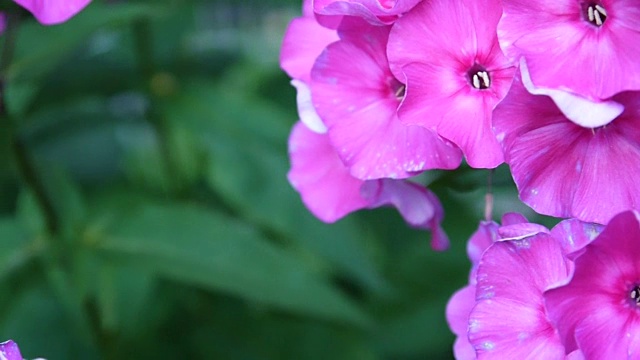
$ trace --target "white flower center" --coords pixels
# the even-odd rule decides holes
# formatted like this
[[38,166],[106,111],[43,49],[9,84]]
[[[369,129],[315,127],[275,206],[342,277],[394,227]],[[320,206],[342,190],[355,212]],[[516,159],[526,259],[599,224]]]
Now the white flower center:
[[635,302],[637,306],[639,306],[640,308],[640,286],[637,285],[631,290],[630,295],[631,300]]
[[482,68],[475,67],[468,71],[469,80],[471,85],[476,89],[482,90],[490,88],[491,82],[489,74],[486,70]]
[[596,26],[599,27],[603,25],[607,17],[607,12],[604,7],[599,4],[589,4],[585,10],[586,12],[585,17],[587,21]]

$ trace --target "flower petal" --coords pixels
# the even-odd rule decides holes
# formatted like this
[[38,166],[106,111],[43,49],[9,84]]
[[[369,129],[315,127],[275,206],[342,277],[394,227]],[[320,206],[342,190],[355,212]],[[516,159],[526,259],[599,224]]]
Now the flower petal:
[[301,195],[303,202],[316,217],[326,222],[334,222],[351,212],[364,208],[369,205],[369,201],[361,196],[360,191],[363,181],[352,177],[337,155],[330,143],[327,135],[319,134],[311,131],[303,123],[297,123],[294,127],[289,139],[289,152],[291,160],[291,168],[287,176],[291,184]]
[[66,21],[79,12],[91,2],[91,0],[14,0],[14,1],[30,11],[39,22],[46,25],[51,25],[60,23]]

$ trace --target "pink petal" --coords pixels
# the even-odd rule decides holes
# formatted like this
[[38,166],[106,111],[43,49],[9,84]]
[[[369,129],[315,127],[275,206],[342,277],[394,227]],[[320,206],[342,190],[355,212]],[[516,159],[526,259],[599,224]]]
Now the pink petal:
[[561,244],[565,253],[570,254],[581,250],[598,236],[602,230],[603,226],[596,224],[584,222],[576,219],[568,219],[570,220],[565,220],[556,225],[551,231],[552,236],[557,239],[561,240]]
[[362,187],[361,193],[363,197],[369,201],[368,208],[376,208],[382,206],[395,206],[407,223],[413,227],[432,231],[432,239],[431,244],[433,249],[438,250],[446,250],[449,245],[448,239],[440,225],[444,217],[444,211],[440,202],[435,194],[423,186],[418,184],[407,181],[390,179],[373,180],[366,181]]
[[475,359],[476,355],[474,347],[470,343],[467,337],[467,332],[469,325],[468,321],[471,310],[475,304],[475,286],[468,286],[459,290],[452,296],[447,305],[446,312],[446,318],[450,328],[457,337],[454,347],[454,354],[456,359]]
[[16,343],[11,340],[5,341],[7,342],[0,343],[0,360],[21,360],[23,359],[21,355],[20,351]]
[[502,226],[506,226],[529,222],[526,217],[519,213],[504,213],[501,219],[501,222]]
[[311,97],[311,92],[308,86],[304,82],[297,80],[292,80],[291,83],[297,90],[297,107],[301,122],[305,124],[312,131],[322,134],[327,132],[327,128],[317,113],[313,104]]
[[[467,244],[467,254],[473,266],[478,264],[483,253],[489,246],[499,239],[498,231],[499,225],[492,221],[481,221],[476,231],[472,235]],[[475,275],[473,278],[473,282],[475,282]]]
[[523,57],[520,63],[520,69],[522,77],[522,83],[531,94],[538,95],[546,95],[550,97],[566,117],[578,125],[583,127],[594,128],[600,127],[608,124],[621,114],[625,107],[614,101],[599,101],[595,102],[570,92],[554,89],[549,89],[535,86],[531,81],[526,62]]
[[567,281],[569,273],[569,267],[562,255],[562,250],[558,242],[547,234],[542,233],[526,239],[498,242],[485,251],[478,269],[478,280],[476,296],[477,303],[470,315],[469,339],[474,346],[480,357],[492,359],[536,358],[555,359],[563,358],[565,352],[557,332],[546,317],[542,294],[545,290]]
[[422,0],[327,0],[314,0],[314,7],[315,12],[322,15],[354,16],[359,17],[374,25],[380,25],[389,24],[396,20],[397,16],[406,12]]
[[539,233],[549,233],[549,230],[545,227],[541,225],[532,223],[519,223],[505,226],[501,226],[498,230],[501,240],[499,241],[504,241],[521,239],[535,235]]
[[33,14],[40,23],[47,25],[51,25],[61,23],[66,21],[79,12],[92,1],[90,0],[14,0],[14,1],[28,10]]
[[285,33],[280,55],[280,63],[282,68],[291,78],[301,80],[308,83],[312,67],[316,59],[321,53],[327,45],[339,39],[336,31],[325,28],[319,25],[313,17],[301,17],[291,21]]
[[289,153],[291,160],[291,168],[287,176],[291,184],[301,195],[303,202],[316,217],[326,222],[333,222],[354,211],[367,207],[370,203],[359,194],[363,181],[352,177],[335,152],[329,141],[328,136],[312,132],[301,123],[297,123],[294,127],[289,139]]

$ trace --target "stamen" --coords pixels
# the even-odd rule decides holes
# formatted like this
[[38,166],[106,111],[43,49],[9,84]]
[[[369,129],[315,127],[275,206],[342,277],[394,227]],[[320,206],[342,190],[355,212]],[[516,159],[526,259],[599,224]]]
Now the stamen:
[[589,3],[586,7],[586,20],[595,26],[599,27],[603,25],[607,17],[607,12],[604,7],[599,4]]
[[478,65],[475,65],[468,73],[469,79],[472,86],[476,89],[480,90],[489,88],[491,84],[489,73]]
[[395,96],[398,100],[402,100],[404,97],[406,93],[406,86],[403,84],[397,88],[395,92]]
[[634,302],[635,300],[636,305],[640,307],[640,286],[636,285],[631,291],[630,293],[630,297]]

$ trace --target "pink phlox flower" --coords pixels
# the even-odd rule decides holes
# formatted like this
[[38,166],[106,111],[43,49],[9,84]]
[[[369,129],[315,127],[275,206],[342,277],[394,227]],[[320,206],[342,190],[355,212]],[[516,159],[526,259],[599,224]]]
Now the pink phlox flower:
[[397,78],[406,83],[406,95],[399,109],[400,120],[408,124],[415,124],[436,130],[438,134],[458,145],[462,150],[470,166],[477,168],[494,168],[503,162],[503,154],[492,128],[492,112],[497,103],[506,95],[511,84],[515,67],[501,52],[496,33],[496,27],[502,12],[499,0],[434,0],[421,2],[394,23],[389,38],[388,53],[391,69]]
[[32,13],[39,22],[45,25],[52,25],[64,22],[68,20],[87,6],[92,0],[13,0],[17,3]]
[[440,225],[444,215],[443,208],[435,194],[424,187],[404,180],[383,179],[366,181],[353,177],[336,153],[330,142],[327,134],[321,134],[311,131],[303,123],[297,123],[293,128],[289,141],[289,151],[291,162],[291,168],[287,176],[293,187],[300,193],[303,202],[312,213],[321,220],[329,223],[334,222],[350,213],[361,209],[385,206],[395,206],[410,226],[432,231],[432,247],[437,250],[445,250],[448,246],[448,240]]
[[313,0],[313,8],[316,14],[320,15],[321,20],[325,16],[353,16],[361,18],[374,25],[385,25],[393,23],[397,18],[408,11],[422,0]]
[[548,320],[544,307],[543,292],[568,281],[571,267],[569,261],[564,257],[561,244],[548,233],[542,232],[529,237],[495,242],[484,252],[477,271],[476,303],[469,316],[469,340],[475,349],[479,359],[564,359],[565,351],[558,332]]
[[[584,221],[606,224],[612,216],[622,211],[640,208],[640,194],[637,190],[637,179],[640,173],[640,132],[637,125],[640,120],[640,92],[623,92],[607,101],[589,105],[584,103],[585,99],[575,102],[575,95],[564,99],[556,94],[551,97],[529,93],[517,75],[509,94],[496,108],[493,114],[494,127],[503,145],[506,161],[510,167],[522,201],[539,213],[557,217],[574,217]],[[588,121],[567,118],[559,108],[567,108],[567,103],[559,107],[555,104],[566,100],[578,107],[583,104],[582,113],[600,112],[598,116],[584,115]],[[596,123],[603,122],[607,125],[592,127],[585,125],[590,122]],[[580,114],[580,109],[572,109],[573,116]]]
[[452,169],[460,166],[461,152],[456,146],[440,137],[432,130],[419,126],[407,126],[398,121],[397,110],[404,93],[405,86],[392,75],[385,52],[390,28],[386,26],[372,26],[359,18],[345,18],[339,30],[340,41],[330,44],[318,58],[312,70],[311,95],[316,111],[328,129],[329,137],[339,156],[350,169],[353,176],[364,180],[382,178],[406,178],[428,169]]
[[516,61],[522,56],[527,60],[533,83],[542,87],[569,91],[586,97],[592,100],[606,99],[624,90],[640,90],[640,46],[640,6],[636,0],[601,0],[587,1],[565,0],[503,0],[504,13],[498,25],[498,34],[501,46],[509,58]]
[[584,252],[575,259],[575,270],[571,281],[566,285],[546,292],[544,296],[550,317],[558,328],[567,346],[567,351],[581,350],[585,359],[640,359],[640,215],[634,211],[628,211],[614,216],[598,237],[584,248]]
[[522,235],[523,232],[530,235],[534,235],[536,230],[542,232],[550,231],[539,225],[530,223],[523,215],[516,213],[505,213],[502,218],[502,226],[492,221],[481,221],[479,227],[470,238],[467,244],[467,253],[472,265],[469,278],[469,284],[455,293],[448,302],[446,312],[447,321],[452,331],[457,336],[454,346],[454,354],[457,359],[476,359],[476,352],[468,339],[469,315],[476,302],[477,269],[484,251],[497,241],[502,241],[501,233],[505,233]]
[[7,342],[0,343],[0,360],[21,360],[23,359],[21,355],[20,351],[16,343],[12,340],[5,341]]

